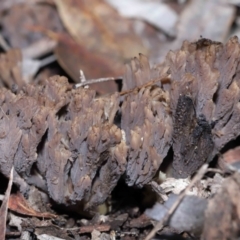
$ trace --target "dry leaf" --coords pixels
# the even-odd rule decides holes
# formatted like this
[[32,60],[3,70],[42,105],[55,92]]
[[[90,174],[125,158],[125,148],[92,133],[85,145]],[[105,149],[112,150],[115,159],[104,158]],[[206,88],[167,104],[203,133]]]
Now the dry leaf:
[[[102,77],[117,77],[123,75],[123,65],[116,63],[115,67],[110,59],[103,55],[91,52],[86,49],[84,45],[81,45],[75,42],[72,38],[67,35],[63,34],[59,34],[55,36],[57,36],[58,40],[58,44],[55,50],[55,53],[58,61],[65,71],[78,83],[80,79],[80,69],[82,69],[87,79],[92,79]],[[113,92],[117,91],[117,84],[113,81],[97,84],[93,84],[89,87],[97,91],[102,94]]]
[[[54,1],[57,7],[61,18],[68,31],[74,39],[80,46],[77,48],[75,43],[74,51],[68,52],[66,47],[66,43],[62,42],[58,48],[57,53],[60,63],[70,75],[75,64],[74,75],[78,77],[72,77],[76,80],[78,80],[79,74],[79,69],[83,70],[87,78],[90,79],[104,77],[115,77],[122,76],[123,72],[123,68],[122,67],[124,62],[139,53],[147,54],[148,50],[144,47],[140,38],[134,33],[134,29],[132,21],[125,19],[117,14],[115,10],[113,9],[102,0],[85,1],[81,0],[67,0],[63,1]],[[69,58],[72,58],[69,63]],[[68,59],[65,58],[69,55]]]
[[21,214],[34,217],[51,218],[55,218],[56,216],[56,215],[46,212],[42,213],[35,210],[31,208],[25,198],[19,193],[15,194],[12,194],[9,199],[8,208],[13,211]]
[[85,0],[72,0],[58,1],[56,0],[55,3],[58,9],[61,18],[66,28],[76,41],[92,51],[108,55],[110,59],[122,58],[123,59],[130,58],[138,54],[139,52],[146,53],[146,49],[144,48],[140,39],[134,33],[130,20],[127,20],[118,15],[114,9],[101,0],[83,1]]

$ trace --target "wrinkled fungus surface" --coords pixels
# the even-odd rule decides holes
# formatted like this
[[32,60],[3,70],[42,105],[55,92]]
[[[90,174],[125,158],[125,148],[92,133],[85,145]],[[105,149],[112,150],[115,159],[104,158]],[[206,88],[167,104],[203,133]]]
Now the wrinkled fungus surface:
[[[55,76],[46,80],[42,85],[25,84],[18,73],[21,56],[14,52],[19,57],[15,58],[10,54],[0,56],[0,73],[2,86],[12,88],[14,84],[18,86],[14,92],[0,87],[0,172],[9,177],[10,169],[14,165],[14,181],[20,188],[22,192],[27,193],[30,184],[48,193],[53,200],[61,204],[73,204],[82,200],[87,208],[103,203],[116,185],[120,177],[124,177],[129,186],[135,185],[141,187],[152,180],[171,147],[173,151],[173,176],[177,178],[184,178],[194,174],[204,162],[210,161],[227,143],[240,135],[240,70],[240,46],[237,38],[233,37],[225,45],[205,39],[192,43],[185,41],[180,50],[169,52],[164,62],[151,68],[146,57],[142,55],[138,58],[134,58],[126,68],[122,92],[104,96],[98,98],[95,91],[83,88],[74,89],[65,77]],[[120,125],[115,122],[116,114],[121,116]]]

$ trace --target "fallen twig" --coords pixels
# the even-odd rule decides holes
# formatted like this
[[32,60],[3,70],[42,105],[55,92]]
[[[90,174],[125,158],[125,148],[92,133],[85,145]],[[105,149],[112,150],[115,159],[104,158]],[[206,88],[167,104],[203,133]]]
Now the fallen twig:
[[170,82],[171,80],[171,79],[167,77],[165,78],[161,78],[161,80],[158,76],[157,78],[155,78],[148,82],[142,85],[132,89],[120,92],[120,94],[121,96],[135,91],[139,91],[140,89],[144,87],[148,87],[155,84],[155,83],[159,82],[163,83],[166,82]]

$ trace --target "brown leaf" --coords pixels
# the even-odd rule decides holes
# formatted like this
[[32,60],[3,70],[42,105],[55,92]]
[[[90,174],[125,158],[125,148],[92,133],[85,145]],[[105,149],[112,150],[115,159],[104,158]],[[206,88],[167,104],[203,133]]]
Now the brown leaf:
[[134,33],[132,23],[131,21],[123,18],[117,14],[115,10],[108,5],[102,0],[92,0],[90,3],[82,0],[67,0],[65,1],[54,1],[57,7],[61,18],[66,28],[78,43],[85,45],[87,48],[97,52],[109,55],[109,58],[121,57],[122,58],[129,58],[134,56],[140,52],[145,53],[146,51],[142,44],[140,39]]
[[[81,0],[67,0],[65,1],[54,1],[57,7],[61,18],[65,26],[78,45],[72,41],[61,38],[56,53],[60,63],[67,72],[77,81],[79,81],[79,70],[82,69],[88,79],[104,77],[117,77],[123,75],[123,63],[128,59],[140,53],[147,54],[147,50],[143,45],[139,37],[134,33],[133,22],[118,15],[114,9],[113,9],[103,1],[95,0],[88,2]],[[112,86],[111,88],[112,92],[114,90]]]
[[2,204],[0,210],[0,215],[1,219],[0,224],[0,239],[5,239],[6,227],[7,214],[9,199],[10,194],[12,186],[13,180],[13,166],[10,172],[10,174],[9,181],[7,191],[6,190],[5,196],[2,202]]
[[[80,75],[79,71],[82,69],[87,79],[92,79],[102,77],[117,77],[123,75],[123,65],[117,62],[118,61],[113,61],[107,57],[96,52],[89,51],[85,46],[77,43],[70,37],[64,34],[57,34],[58,44],[55,50],[56,58],[57,56],[58,61],[65,71],[77,82],[79,82]],[[106,93],[115,92],[117,89],[117,84],[113,81],[109,81],[111,82],[96,84],[92,84],[90,87],[95,90],[102,94]]]
[[12,194],[9,199],[8,208],[13,211],[21,214],[34,217],[51,218],[55,218],[56,216],[56,215],[46,212],[42,213],[35,210],[31,208],[25,198],[19,193],[15,194]]

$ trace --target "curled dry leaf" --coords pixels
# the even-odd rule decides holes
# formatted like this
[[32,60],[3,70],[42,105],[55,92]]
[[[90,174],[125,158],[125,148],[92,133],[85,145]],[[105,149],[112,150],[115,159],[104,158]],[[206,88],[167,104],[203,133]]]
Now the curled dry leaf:
[[20,193],[16,193],[18,194],[12,194],[9,199],[8,206],[9,209],[20,214],[34,217],[49,218],[53,218],[57,216],[55,215],[50,213],[44,212],[46,213],[39,212],[30,207],[28,203],[25,199]]

